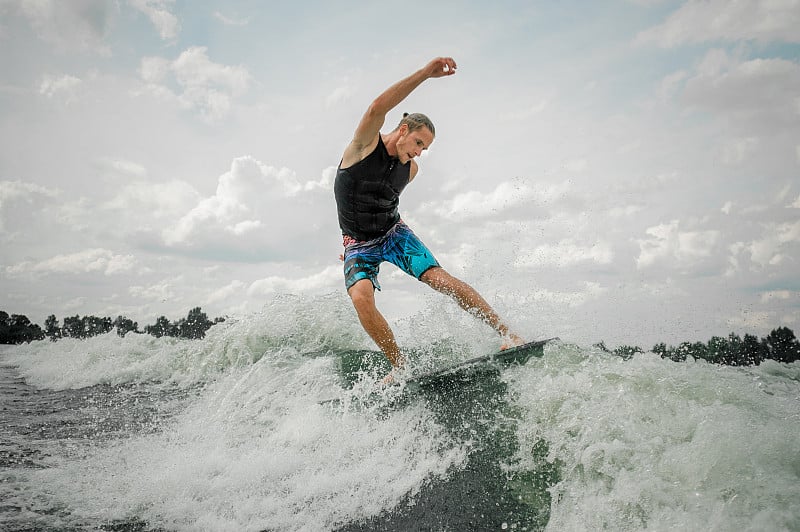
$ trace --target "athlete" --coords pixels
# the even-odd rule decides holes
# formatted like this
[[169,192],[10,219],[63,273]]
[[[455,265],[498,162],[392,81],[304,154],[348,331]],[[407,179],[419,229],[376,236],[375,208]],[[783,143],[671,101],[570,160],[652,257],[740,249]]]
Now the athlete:
[[[513,333],[475,289],[445,271],[427,248],[401,219],[398,211],[399,197],[405,186],[413,180],[419,170],[415,158],[429,148],[435,137],[435,127],[423,113],[406,114],[394,130],[385,134],[380,132],[387,114],[427,79],[451,76],[456,73],[456,62],[450,57],[441,57],[432,60],[426,66],[388,88],[371,103],[358,125],[353,138],[345,150],[337,171],[334,188],[340,226],[343,236],[345,285],[363,327],[396,369],[402,367],[405,361],[387,321],[376,307],[374,291],[381,288],[377,279],[380,262],[388,261],[436,290],[453,298],[462,308],[483,320],[496,330],[503,339],[503,348],[521,344],[523,340]],[[382,380],[387,383],[395,379],[391,373]]]

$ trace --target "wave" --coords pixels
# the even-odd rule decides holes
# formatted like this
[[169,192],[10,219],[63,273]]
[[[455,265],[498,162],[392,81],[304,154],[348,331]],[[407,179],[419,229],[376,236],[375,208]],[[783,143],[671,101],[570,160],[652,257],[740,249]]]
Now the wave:
[[[13,349],[3,357],[17,365],[29,384],[59,390],[100,384],[161,382],[196,392],[156,431],[108,441],[94,441],[67,456],[54,457],[45,469],[24,472],[27,496],[68,510],[75,522],[136,522],[167,530],[354,530],[360,527],[401,531],[409,522],[439,530],[476,520],[491,528],[567,530],[716,529],[800,530],[800,457],[795,448],[800,438],[800,365],[767,361],[756,367],[736,368],[691,361],[678,363],[645,353],[625,360],[610,354],[565,343],[549,344],[544,356],[448,393],[434,392],[393,408],[359,401],[375,390],[367,377],[350,389],[344,387],[337,358],[345,351],[371,347],[346,300],[339,296],[316,298],[283,295],[269,302],[262,312],[214,326],[202,342],[132,335],[38,343]],[[456,312],[432,323],[419,316],[400,321],[397,330],[403,344],[414,347],[422,365],[491,351],[496,341],[489,330],[467,327]],[[320,406],[319,400],[341,397],[340,407]]]

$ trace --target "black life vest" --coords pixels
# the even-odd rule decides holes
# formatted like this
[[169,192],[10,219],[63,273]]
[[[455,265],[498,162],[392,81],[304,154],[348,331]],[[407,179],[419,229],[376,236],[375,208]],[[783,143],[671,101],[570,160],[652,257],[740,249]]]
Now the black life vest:
[[411,163],[401,164],[398,159],[389,155],[380,135],[375,150],[362,160],[345,169],[338,167],[334,185],[334,190],[337,207],[339,223],[342,233],[361,241],[368,241],[385,235],[400,219],[399,210],[399,196],[409,181]]

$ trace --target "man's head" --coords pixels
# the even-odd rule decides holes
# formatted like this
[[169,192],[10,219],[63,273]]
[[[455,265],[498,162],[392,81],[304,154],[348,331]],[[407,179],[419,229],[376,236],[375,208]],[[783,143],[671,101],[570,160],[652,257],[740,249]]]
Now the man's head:
[[396,151],[400,162],[404,164],[415,157],[418,156],[432,144],[435,134],[435,129],[431,121],[426,115],[419,113],[404,113],[403,117],[395,130],[397,137]]
[[430,119],[425,115],[421,113],[404,113],[403,117],[398,125],[398,130],[405,123],[408,127],[409,131],[413,131],[425,127],[435,136],[435,128]]

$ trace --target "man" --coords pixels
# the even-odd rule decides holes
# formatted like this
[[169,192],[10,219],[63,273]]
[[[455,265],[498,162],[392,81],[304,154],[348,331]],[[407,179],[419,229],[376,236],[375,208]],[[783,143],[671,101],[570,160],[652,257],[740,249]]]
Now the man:
[[[380,262],[388,261],[440,292],[452,297],[461,307],[489,324],[503,337],[505,347],[521,344],[523,339],[511,332],[485,300],[470,286],[452,276],[441,267],[432,254],[400,218],[398,208],[400,192],[417,175],[418,167],[415,158],[430,147],[435,137],[435,128],[426,116],[418,113],[404,116],[397,128],[385,135],[380,132],[388,112],[400,103],[425,80],[450,76],[456,74],[456,63],[451,57],[434,59],[421,69],[391,86],[373,101],[359,123],[352,140],[346,148],[337,171],[334,188],[340,225],[343,235],[345,285],[362,325],[396,369],[405,363],[390,326],[375,305],[374,290],[380,288],[377,278]],[[391,372],[383,381],[390,383],[393,377]]]

